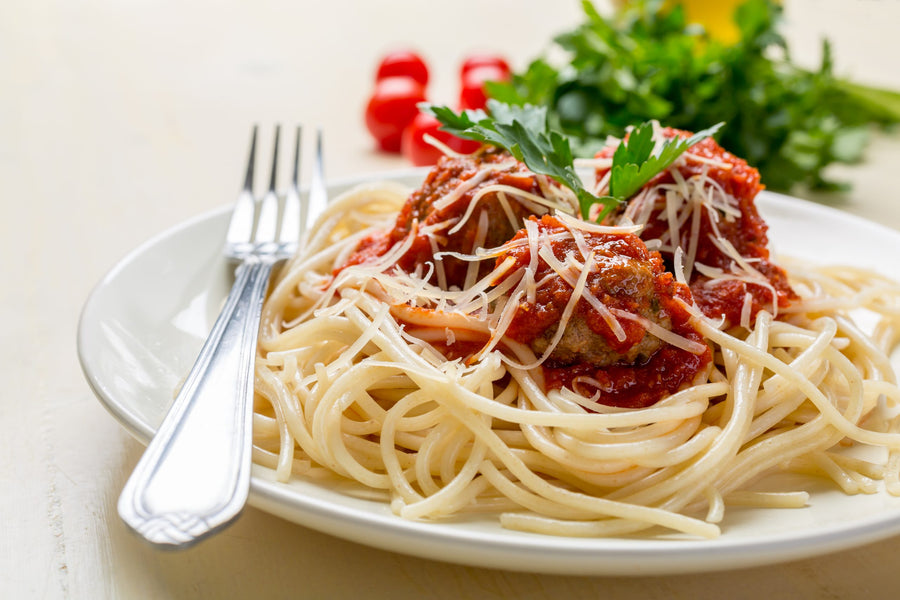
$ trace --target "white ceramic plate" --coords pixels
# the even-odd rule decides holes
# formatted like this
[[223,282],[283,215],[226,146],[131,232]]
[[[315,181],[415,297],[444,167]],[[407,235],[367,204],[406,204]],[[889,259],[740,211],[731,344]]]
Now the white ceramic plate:
[[[823,483],[813,483],[810,507],[790,510],[729,509],[719,539],[698,540],[670,534],[652,538],[594,539],[552,537],[504,530],[486,516],[451,522],[408,522],[393,515],[385,504],[352,496],[335,487],[299,480],[286,485],[275,481],[270,470],[254,466],[250,501],[254,506],[297,523],[356,542],[421,557],[478,566],[547,573],[608,575],[681,573],[746,567],[814,556],[900,534],[900,499],[883,494],[847,496]],[[226,207],[186,222],[148,241],[120,261],[96,287],[84,307],[78,331],[78,351],[87,380],[103,404],[125,428],[146,444],[164,417],[180,379],[187,373],[213,322],[232,277],[220,252],[230,210]],[[764,192],[758,200],[778,253],[825,263],[864,265],[900,281],[900,264],[894,259],[900,247],[900,233],[841,212],[789,197]],[[422,172],[395,174],[389,178],[412,184],[422,177]],[[355,182],[331,187],[332,197]]]

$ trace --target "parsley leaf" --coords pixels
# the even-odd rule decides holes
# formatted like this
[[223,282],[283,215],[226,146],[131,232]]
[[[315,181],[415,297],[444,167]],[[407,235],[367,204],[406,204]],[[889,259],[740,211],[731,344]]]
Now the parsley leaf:
[[667,139],[658,152],[654,154],[653,127],[651,123],[645,123],[633,129],[627,140],[623,140],[615,151],[610,179],[610,195],[623,201],[631,197],[656,175],[667,168],[690,147],[704,139],[713,135],[724,125],[721,123],[697,133],[688,138],[677,138]]
[[420,108],[436,117],[442,124],[442,129],[462,138],[475,140],[505,149],[534,172],[548,176],[572,190],[577,196],[582,217],[588,220],[591,206],[596,203],[604,203],[603,215],[607,214],[617,202],[614,198],[599,198],[588,191],[575,171],[572,152],[567,138],[547,127],[547,108],[530,105],[510,105],[492,99],[487,102],[490,115],[481,110],[468,110],[458,114],[448,107],[422,104]]

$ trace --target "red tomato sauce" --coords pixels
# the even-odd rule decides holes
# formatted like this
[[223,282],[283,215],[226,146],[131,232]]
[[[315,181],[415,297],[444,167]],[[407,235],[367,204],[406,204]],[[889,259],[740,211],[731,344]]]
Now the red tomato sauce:
[[391,247],[389,232],[383,231],[379,231],[365,237],[361,240],[354,251],[342,265],[334,271],[334,274],[350,266],[360,264],[365,264],[373,262],[378,258],[384,255]]

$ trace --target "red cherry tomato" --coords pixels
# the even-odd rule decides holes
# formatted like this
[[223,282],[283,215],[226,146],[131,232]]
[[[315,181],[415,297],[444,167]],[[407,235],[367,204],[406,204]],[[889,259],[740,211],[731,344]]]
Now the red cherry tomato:
[[482,66],[480,67],[475,67],[466,72],[462,79],[462,84],[459,104],[462,109],[483,109],[486,104],[485,83],[488,81],[508,81],[510,76],[509,72],[495,66]]
[[420,112],[404,131],[402,138],[402,152],[405,158],[415,165],[420,166],[434,165],[443,153],[423,138],[426,134],[445,144],[452,150],[465,154],[473,153],[481,146],[480,142],[460,138],[440,129],[440,122],[432,115]]
[[376,82],[388,77],[409,77],[417,81],[423,86],[427,85],[429,77],[428,69],[423,59],[417,54],[411,51],[403,50],[389,53],[379,63],[376,75]]
[[365,118],[367,127],[381,149],[388,152],[399,152],[401,148],[401,137],[404,129],[415,117],[418,112],[417,103],[425,101],[425,89],[418,81],[408,77],[387,77],[377,82],[373,93],[366,107]]
[[466,58],[462,64],[460,72],[461,79],[464,78],[468,71],[476,68],[488,66],[497,68],[505,72],[507,79],[511,73],[511,68],[505,59],[497,55],[479,54],[475,54]]

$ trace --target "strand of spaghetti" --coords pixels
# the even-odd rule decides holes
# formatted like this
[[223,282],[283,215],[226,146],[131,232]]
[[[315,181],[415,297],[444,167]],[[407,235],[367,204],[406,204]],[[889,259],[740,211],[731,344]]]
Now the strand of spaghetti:
[[[290,433],[285,419],[283,403],[279,402],[271,402],[276,418],[280,440],[277,465],[275,469],[276,479],[282,482],[287,482],[292,470],[294,440]],[[280,379],[268,373],[264,373],[256,377],[255,386],[256,390],[265,395],[264,389],[268,388],[269,397],[274,396],[283,397],[289,393]]]
[[885,397],[889,406],[900,406],[900,387],[890,382],[878,380],[865,380],[863,383],[864,387],[864,391],[867,397],[872,398]]
[[548,499],[532,492],[521,484],[513,481],[508,470],[501,471],[492,461],[484,461],[480,468],[483,477],[502,495],[510,499],[520,510],[524,508],[550,517],[581,520],[597,519],[596,513],[573,508]]
[[[387,414],[381,431],[379,440],[383,464],[392,483],[392,490],[407,502],[417,501],[423,497],[410,485],[404,474],[404,469],[400,464],[393,440],[401,416],[416,407],[431,401],[422,394],[409,394],[395,404]],[[427,453],[421,450],[415,461],[414,469],[418,469],[420,464],[427,460]],[[428,412],[436,417],[435,422],[439,423],[444,411],[438,408]],[[420,482],[424,479],[420,474],[418,478]]]
[[254,439],[259,438],[264,438],[275,439],[279,434],[279,430],[277,420],[273,417],[263,414],[260,412],[254,412],[253,417],[253,427]]
[[445,485],[458,479],[459,466],[460,462],[466,462],[471,460],[471,453],[474,445],[478,446],[477,442],[472,439],[467,431],[465,435],[457,435],[448,439],[448,443],[444,444],[444,451],[435,457],[438,459],[436,466],[440,479]]
[[[815,405],[818,410],[839,430],[846,436],[861,442],[884,446],[891,448],[900,448],[900,436],[870,431],[866,430],[847,420],[827,398],[807,380],[797,377],[795,373],[791,372],[790,367],[762,350],[748,347],[742,350],[746,359],[781,375],[794,382]],[[708,338],[723,346],[735,346],[742,343],[715,328],[703,325],[700,332]]]
[[302,401],[298,402],[297,395],[302,396],[304,400],[310,400],[312,396],[307,388],[301,387],[295,388],[296,394],[277,394],[273,397],[266,397],[273,405],[277,403],[281,405],[282,414],[291,436],[296,440],[298,444],[313,461],[327,466],[325,458],[319,450],[319,446],[313,438],[312,433],[306,426],[304,407],[307,403]]
[[[502,472],[492,461],[484,461],[480,467],[481,472],[487,481],[504,496],[511,499],[518,506],[549,517],[572,520],[589,520],[597,518],[597,513],[589,510],[582,510],[563,505],[533,492],[511,480],[509,471]],[[648,527],[645,523],[640,521],[634,521],[631,525],[635,530]]]
[[745,442],[750,442],[759,438],[784,420],[801,406],[808,398],[798,390],[788,389],[770,394],[762,393],[758,399],[760,405],[765,397],[777,398],[777,402],[773,403],[769,408],[758,412],[746,435]]
[[301,279],[316,271],[322,264],[329,263],[341,249],[341,245],[334,245],[301,261],[300,254],[293,261],[284,265],[278,272],[278,276],[273,285],[273,290],[264,304],[261,316],[263,327],[260,332],[260,337],[264,338],[273,333],[281,322],[273,317],[283,312],[286,304],[290,299],[292,291],[298,287]]
[[731,468],[720,480],[718,485],[723,494],[729,494],[763,473],[794,458],[832,446],[843,438],[842,434],[830,427],[826,419],[820,416],[807,423],[774,431],[763,436],[738,454]]
[[[675,513],[650,507],[617,502],[559,488],[537,476],[512,454],[504,451],[501,445],[493,443],[495,436],[491,430],[478,421],[470,421],[470,427],[478,437],[484,439],[494,454],[513,475],[534,494],[564,505],[601,515],[605,515],[657,525],[706,537],[715,537],[719,532],[718,528],[698,520]],[[456,407],[448,407],[458,418],[462,416]]]
[[[832,428],[833,433],[829,434],[824,433],[826,419],[819,417],[795,430],[773,434],[767,434],[754,443],[742,453],[731,472],[737,476],[729,487],[733,488],[748,480],[757,473],[784,461],[791,457],[832,446],[843,438],[843,434]],[[769,455],[767,459],[764,453],[768,450]],[[886,387],[892,387],[887,384],[881,383]],[[875,394],[875,390],[866,393]]]
[[703,495],[708,506],[708,508],[705,520],[711,523],[721,523],[724,517],[725,508],[722,494],[713,486],[707,486],[703,491]]
[[[417,456],[415,468],[416,480],[424,495],[430,495],[438,492],[441,488],[434,480],[432,475],[440,472],[440,466],[439,462],[444,454],[444,449],[457,432],[461,430],[461,426],[452,420],[445,419],[429,431]],[[414,499],[415,500],[421,499],[421,496]],[[408,503],[414,500],[406,500]]]
[[[746,436],[746,442],[754,439],[778,423],[797,408],[806,400],[806,396],[794,387],[792,382],[776,374],[765,381],[763,389],[757,398],[757,416]],[[825,347],[833,340],[836,328],[833,322],[819,323],[822,329],[815,337],[809,336],[809,329],[801,340],[795,336],[791,339],[796,345],[801,343],[806,345],[802,352],[791,360],[790,365],[796,372],[804,374],[812,382],[817,385],[825,375],[827,368],[820,369],[820,377],[815,377],[813,371],[816,364],[821,364],[821,358]],[[786,325],[773,322],[770,326],[770,346],[786,343],[785,335],[779,331]]]
[[855,479],[852,475],[843,469],[832,460],[823,452],[817,452],[812,455],[812,459],[818,468],[828,475],[834,481],[839,485],[844,492],[851,495],[859,493],[865,489],[859,480]]
[[[545,535],[576,537],[604,537],[623,536],[639,532],[648,528],[646,524],[624,520],[610,519],[595,521],[572,521],[560,519],[554,519],[535,514],[509,512],[500,514],[499,520],[502,526],[508,529],[516,530]],[[714,537],[718,535],[718,526],[697,521],[709,527],[716,527],[715,533],[711,532],[685,532],[694,534],[700,537]]]
[[[350,215],[356,214],[361,208],[379,212],[385,214],[396,213],[402,205],[408,193],[408,187],[397,184],[362,184],[331,200],[309,229],[312,233],[302,246],[302,252],[314,252],[329,246],[330,238],[339,223]],[[377,209],[384,206],[383,210]]]
[[424,499],[407,505],[402,508],[400,514],[405,518],[414,519],[437,515],[443,511],[447,504],[450,504],[462,494],[479,472],[479,467],[487,452],[486,446],[476,438],[472,448],[464,464],[450,481],[445,483],[440,490]]
[[801,491],[797,492],[769,492],[747,491],[735,491],[728,494],[724,497],[725,504],[729,506],[746,506],[760,508],[801,508],[807,506],[809,499],[809,493]]
[[619,472],[624,471],[634,466],[627,455],[619,459],[615,459],[602,461],[578,455],[561,447],[552,440],[551,434],[546,428],[529,425],[521,425],[522,431],[530,445],[541,454],[561,464],[565,464],[582,471],[603,474]]
[[891,383],[896,383],[897,379],[890,361],[890,357],[879,351],[878,347],[857,327],[848,318],[838,315],[834,318],[843,335],[850,338],[852,342],[861,347],[862,351],[875,367],[877,376]]
[[479,475],[455,497],[448,499],[443,508],[442,513],[438,516],[449,516],[462,511],[479,512],[489,511],[494,512],[501,510],[514,510],[518,509],[514,502],[498,494],[487,479]]
[[647,425],[646,439],[613,443],[594,443],[578,439],[564,430],[554,431],[554,438],[559,446],[565,450],[590,459],[599,460],[630,460],[637,461],[641,457],[656,457],[674,451],[692,438],[697,431],[701,419],[699,415],[697,417],[679,422],[669,422]]
[[824,452],[835,462],[846,469],[854,471],[872,479],[883,479],[886,471],[884,464],[877,464],[850,456],[839,454],[830,450]]
[[[314,409],[310,424],[311,438],[320,441],[321,457],[329,467],[333,465],[341,467],[335,470],[343,474],[353,473],[356,478],[374,487],[385,487],[386,478],[382,475],[372,473],[360,467],[340,442],[341,438],[340,425],[343,411],[355,402],[354,394],[367,388],[370,383],[399,371],[397,365],[374,364],[370,361],[363,361],[346,369],[340,378],[331,379],[326,389],[320,391],[320,398]],[[322,374],[326,373],[326,369],[319,369]]]
[[[900,496],[900,450],[895,449],[890,451],[886,462],[884,479],[885,487],[889,493],[895,496]],[[900,416],[895,416],[889,420],[888,431],[900,434]]]
[[[705,409],[708,399],[707,392],[721,390],[721,386],[713,383],[678,392],[679,398],[696,398],[673,406],[653,407],[626,412],[607,414],[577,414],[526,410],[513,407],[496,406],[482,400],[475,394],[467,398],[478,411],[503,420],[521,425],[528,424],[561,427],[577,430],[593,430],[597,428],[610,428],[638,426],[643,424],[671,420],[678,420],[701,414]],[[529,388],[536,387],[531,378]],[[521,386],[526,379],[517,379]]]
[[699,416],[680,422],[667,422],[655,423],[641,428],[642,439],[605,443],[592,443],[576,439],[574,435],[563,429],[553,429],[530,425],[522,425],[522,431],[532,445],[546,455],[562,459],[577,457],[582,469],[589,471],[595,470],[597,464],[608,466],[624,463],[633,463],[645,459],[650,460],[676,450],[696,433],[700,420]]
[[528,468],[544,477],[554,479],[571,488],[580,490],[591,495],[602,496],[606,494],[609,489],[618,487],[647,476],[653,472],[652,468],[630,465],[621,470],[605,473],[581,470],[575,466],[568,463],[562,463],[547,456],[533,449],[510,445],[511,450]]

